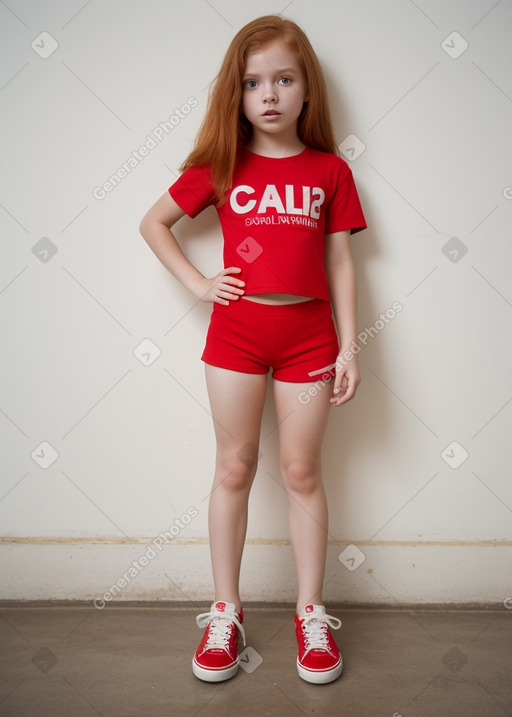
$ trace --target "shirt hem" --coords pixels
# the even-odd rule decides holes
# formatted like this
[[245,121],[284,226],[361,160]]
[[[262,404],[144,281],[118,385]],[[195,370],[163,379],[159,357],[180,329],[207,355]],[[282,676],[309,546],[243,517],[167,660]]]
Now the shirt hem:
[[251,287],[248,291],[246,286],[245,288],[244,295],[249,296],[256,294],[265,294],[270,293],[289,294],[299,296],[304,296],[315,299],[319,299],[327,301],[331,301],[328,292],[295,288],[286,290],[284,290],[282,286],[278,287],[270,286],[261,287],[257,286],[255,287]]
[[341,228],[329,229],[330,230],[325,229],[324,232],[325,235],[330,234],[347,231],[350,231],[351,235],[359,232],[364,230],[368,228],[367,225],[362,226],[353,226],[349,227],[345,226]]

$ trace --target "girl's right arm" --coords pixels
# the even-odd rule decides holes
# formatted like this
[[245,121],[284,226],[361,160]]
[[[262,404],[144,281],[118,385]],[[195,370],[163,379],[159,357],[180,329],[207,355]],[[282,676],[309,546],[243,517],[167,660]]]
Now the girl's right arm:
[[230,300],[238,299],[243,292],[244,282],[230,275],[241,271],[240,267],[231,267],[221,270],[215,277],[207,278],[195,268],[183,253],[176,239],[170,229],[185,213],[173,199],[167,191],[149,210],[141,221],[139,229],[141,234],[153,252],[169,272],[198,299],[205,302],[216,302],[227,306]]

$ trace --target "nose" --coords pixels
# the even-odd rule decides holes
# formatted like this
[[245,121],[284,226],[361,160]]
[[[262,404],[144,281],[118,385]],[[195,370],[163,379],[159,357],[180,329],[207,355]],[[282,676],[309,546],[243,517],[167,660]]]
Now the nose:
[[270,101],[275,102],[277,98],[277,94],[274,86],[272,82],[266,82],[263,87],[263,92],[262,96],[264,101],[266,102]]

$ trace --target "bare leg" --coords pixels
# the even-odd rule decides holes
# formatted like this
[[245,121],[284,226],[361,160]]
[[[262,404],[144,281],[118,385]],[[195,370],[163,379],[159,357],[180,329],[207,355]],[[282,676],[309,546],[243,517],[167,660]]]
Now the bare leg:
[[325,570],[328,530],[328,510],[321,472],[321,448],[330,408],[329,400],[332,392],[329,383],[306,404],[299,402],[298,395],[309,388],[310,384],[291,383],[275,380],[274,385],[275,404],[279,425],[281,474],[289,497],[289,531],[294,553],[298,583],[297,612],[309,603],[322,605],[322,592]]
[[247,526],[248,500],[253,480],[256,473],[262,413],[266,394],[267,375],[257,375],[233,371],[205,364],[207,387],[214,424],[217,447],[215,473],[209,504],[209,537],[213,576],[215,588],[215,599],[234,603],[236,611],[240,611],[239,574]]

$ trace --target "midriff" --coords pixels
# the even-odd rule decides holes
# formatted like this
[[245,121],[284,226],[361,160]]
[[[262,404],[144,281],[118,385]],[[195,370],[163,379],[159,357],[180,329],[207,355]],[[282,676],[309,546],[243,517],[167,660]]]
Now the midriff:
[[311,300],[314,298],[290,294],[270,293],[266,293],[264,294],[244,295],[240,298],[243,298],[260,303],[269,304],[293,304]]

